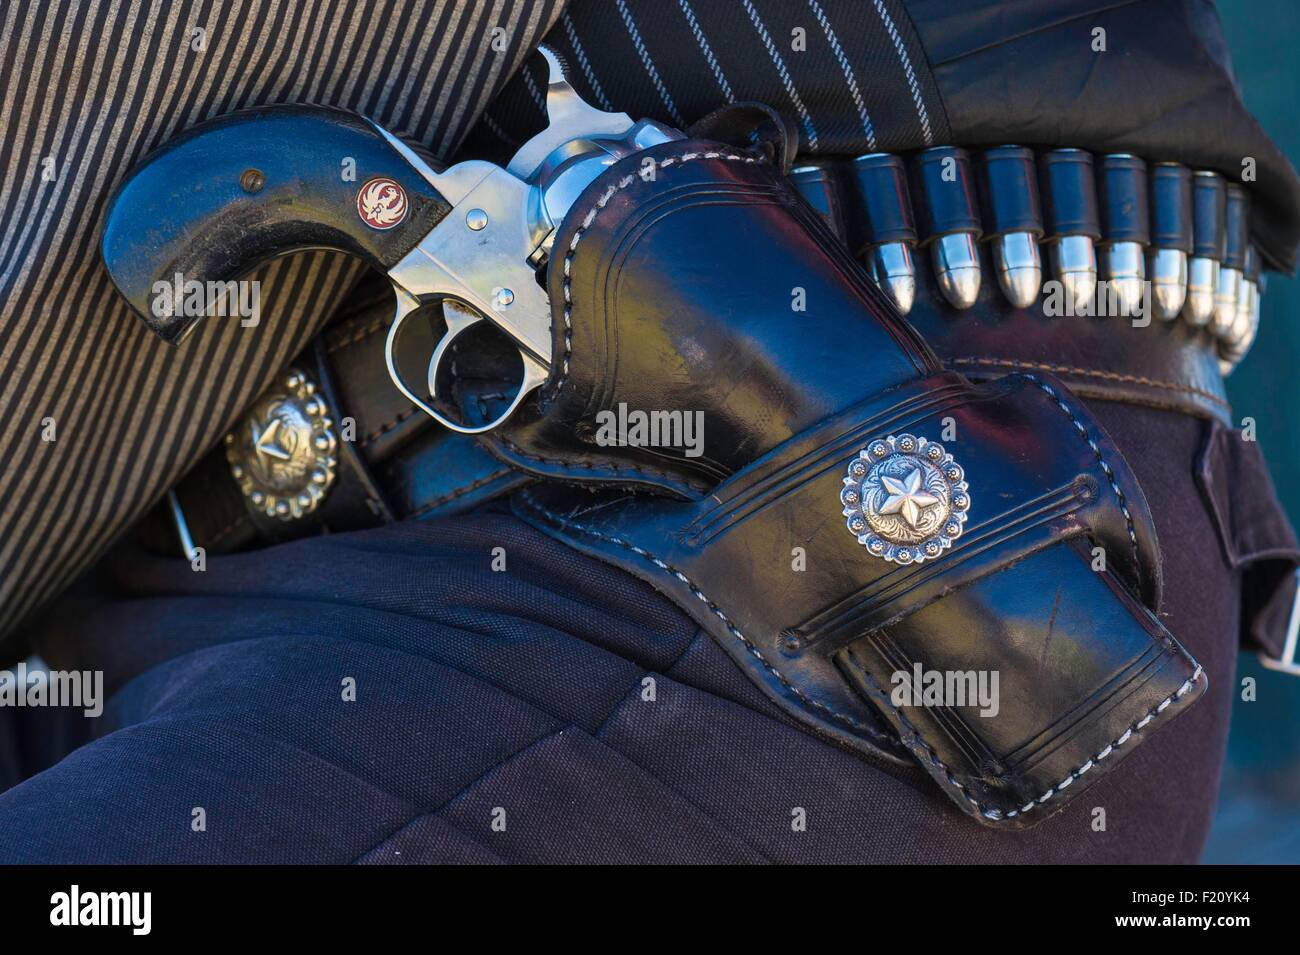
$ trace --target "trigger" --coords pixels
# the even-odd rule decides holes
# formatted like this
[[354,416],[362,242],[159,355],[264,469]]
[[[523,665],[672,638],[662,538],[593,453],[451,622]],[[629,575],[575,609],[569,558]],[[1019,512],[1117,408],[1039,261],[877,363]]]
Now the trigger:
[[443,299],[442,306],[447,331],[438,344],[431,357],[427,374],[427,384],[429,392],[435,398],[439,397],[437,390],[437,373],[442,363],[444,354],[458,336],[467,329],[484,320],[483,316],[471,308],[455,300]]
[[[434,398],[438,398],[436,380],[445,354],[459,334],[485,319],[479,312],[455,300],[446,299],[442,302],[447,330],[431,357],[428,369],[428,391]],[[487,431],[497,427],[510,417],[528,395],[546,382],[550,373],[550,368],[520,348],[518,353],[523,365],[523,373],[520,385],[508,407],[494,420],[488,424],[474,428],[455,425],[448,425],[454,430],[472,434]],[[446,419],[438,418],[446,425]]]

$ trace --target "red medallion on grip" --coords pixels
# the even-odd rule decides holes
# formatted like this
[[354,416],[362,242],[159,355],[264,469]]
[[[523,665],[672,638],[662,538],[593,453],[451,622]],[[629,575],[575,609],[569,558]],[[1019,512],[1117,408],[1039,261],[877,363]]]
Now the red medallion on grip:
[[366,182],[359,191],[357,197],[357,211],[362,220],[371,227],[378,230],[386,230],[395,227],[405,219],[409,205],[407,195],[399,183],[389,177],[376,177]]

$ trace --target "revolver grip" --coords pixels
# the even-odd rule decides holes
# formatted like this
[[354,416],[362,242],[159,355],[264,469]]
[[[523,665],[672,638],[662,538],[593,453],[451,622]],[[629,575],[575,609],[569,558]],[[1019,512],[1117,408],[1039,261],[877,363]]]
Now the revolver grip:
[[450,204],[371,122],[350,112],[319,106],[280,105],[240,111],[199,124],[151,154],[119,188],[110,205],[102,237],[102,256],[117,288],[153,331],[169,342],[179,342],[201,317],[160,305],[159,296],[178,281],[225,282],[240,278],[272,258],[306,248],[332,248],[352,254],[385,271],[412,249],[450,211]]

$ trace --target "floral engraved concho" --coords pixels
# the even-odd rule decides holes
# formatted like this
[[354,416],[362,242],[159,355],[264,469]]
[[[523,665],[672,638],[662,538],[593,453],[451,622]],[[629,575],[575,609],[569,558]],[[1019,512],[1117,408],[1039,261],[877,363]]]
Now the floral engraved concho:
[[963,469],[941,445],[907,434],[872,441],[848,466],[840,497],[848,528],[872,555],[900,564],[918,563],[938,556],[961,534],[971,504]]

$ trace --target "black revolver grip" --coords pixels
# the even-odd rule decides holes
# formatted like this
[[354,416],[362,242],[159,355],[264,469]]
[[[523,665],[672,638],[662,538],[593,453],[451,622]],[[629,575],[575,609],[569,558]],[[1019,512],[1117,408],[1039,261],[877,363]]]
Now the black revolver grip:
[[450,205],[371,123],[356,114],[328,107],[287,105],[251,109],[222,116],[195,126],[149,155],[119,188],[110,205],[102,237],[102,256],[116,286],[153,331],[169,342],[178,342],[201,318],[186,306],[175,283],[223,283],[240,278],[274,257],[309,248],[333,248],[356,255],[378,269],[390,269],[450,211]]

